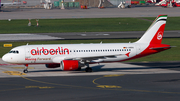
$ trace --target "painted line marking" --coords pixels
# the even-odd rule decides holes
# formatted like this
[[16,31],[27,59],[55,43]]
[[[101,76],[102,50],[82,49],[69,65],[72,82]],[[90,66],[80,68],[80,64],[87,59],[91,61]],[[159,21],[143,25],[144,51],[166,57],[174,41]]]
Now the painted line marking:
[[25,88],[36,88],[43,89],[47,89],[56,88],[54,87],[50,87],[46,86],[40,87],[42,86],[25,86]]
[[5,73],[9,75],[20,75],[18,76],[22,75],[26,75],[27,74],[17,71],[3,71],[3,73]]
[[104,77],[113,77],[124,76],[124,74],[115,74],[111,75],[104,75]]
[[93,83],[97,86],[95,87],[104,88],[123,88],[121,86],[111,85],[101,85],[95,82],[97,80],[108,77],[114,77],[123,76],[125,74],[115,74],[113,75],[105,75],[102,77],[97,78],[93,80]]
[[[25,67],[9,67],[7,68],[19,69],[25,69]],[[33,67],[28,67],[28,69],[36,69]]]
[[106,88],[123,88],[121,86],[111,85],[98,85],[95,87]]

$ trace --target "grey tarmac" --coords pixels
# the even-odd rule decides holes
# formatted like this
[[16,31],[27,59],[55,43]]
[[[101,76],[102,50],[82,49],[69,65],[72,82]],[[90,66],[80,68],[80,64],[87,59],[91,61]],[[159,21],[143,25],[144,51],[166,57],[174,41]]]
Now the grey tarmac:
[[180,74],[180,62],[165,62],[143,63],[117,63],[94,65],[90,65],[93,69],[93,73],[87,73],[83,71],[62,71],[58,69],[48,69],[43,65],[32,65],[29,69],[29,73],[23,74],[22,72],[24,65],[4,65],[7,63],[0,61],[1,65],[0,66],[0,94],[1,100],[6,101],[18,101],[22,100],[29,101],[58,101],[62,100],[69,101],[97,101],[101,100],[106,101],[112,100],[130,101],[128,100],[135,101],[176,101],[180,100],[180,84],[179,86],[180,80],[179,78]]
[[180,13],[177,13],[180,11],[180,7],[168,8],[159,7],[155,6],[157,7],[138,7],[122,9],[115,8],[97,9],[99,8],[83,9],[64,9],[66,10],[56,9],[49,10],[41,9],[21,9],[9,11],[5,12],[7,11],[0,12],[0,20],[15,19],[56,19],[79,18],[106,18],[125,17],[156,17],[161,14],[166,14],[171,17],[175,17],[180,16]]
[[[85,32],[69,33],[37,33],[29,34],[31,33],[17,34],[0,34],[0,41],[27,41],[44,40],[75,40],[92,39],[120,39],[131,38],[138,39],[146,32],[144,31],[130,31],[126,32]],[[179,38],[180,36],[180,32],[179,30],[177,31],[165,31],[163,37],[166,38]]]

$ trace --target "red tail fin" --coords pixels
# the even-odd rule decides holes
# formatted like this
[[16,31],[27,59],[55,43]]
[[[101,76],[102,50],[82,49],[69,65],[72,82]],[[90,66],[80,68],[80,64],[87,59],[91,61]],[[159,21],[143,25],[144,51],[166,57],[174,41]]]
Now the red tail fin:
[[164,32],[165,26],[167,24],[162,24],[164,25],[161,25],[159,29],[156,33],[152,40],[151,40],[150,44],[161,44]]
[[142,43],[157,44],[161,44],[161,42],[162,40],[165,27],[167,18],[167,15],[159,15],[154,21],[152,24],[145,33],[136,43]]

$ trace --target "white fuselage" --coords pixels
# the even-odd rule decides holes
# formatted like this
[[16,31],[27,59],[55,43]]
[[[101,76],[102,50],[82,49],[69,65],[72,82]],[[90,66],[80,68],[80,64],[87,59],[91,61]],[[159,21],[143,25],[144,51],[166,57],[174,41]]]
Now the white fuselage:
[[[54,63],[60,63],[61,60],[70,59],[77,59],[77,60],[81,58],[92,58],[91,60],[90,63],[93,62],[109,62],[122,61],[135,56],[141,52],[142,52],[142,47],[140,50],[140,45],[135,43],[110,43],[108,44],[62,44],[42,45],[26,45],[17,47],[12,49],[11,51],[18,51],[18,53],[14,52],[7,53],[5,56],[7,58],[3,60],[5,60],[10,63],[29,64],[35,64]],[[100,57],[102,58],[94,59],[93,59],[93,57]],[[104,56],[104,58],[102,57],[100,56]],[[143,49],[144,50],[146,47]]]

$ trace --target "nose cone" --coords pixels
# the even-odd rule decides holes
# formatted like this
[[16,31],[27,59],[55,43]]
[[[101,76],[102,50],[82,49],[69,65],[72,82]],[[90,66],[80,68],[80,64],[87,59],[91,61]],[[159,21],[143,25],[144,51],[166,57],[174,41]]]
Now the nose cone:
[[5,54],[2,58],[3,61],[6,62],[11,63],[12,62],[12,58],[9,54]]
[[8,62],[8,60],[9,60],[7,55],[5,54],[2,58],[2,59],[4,62]]

